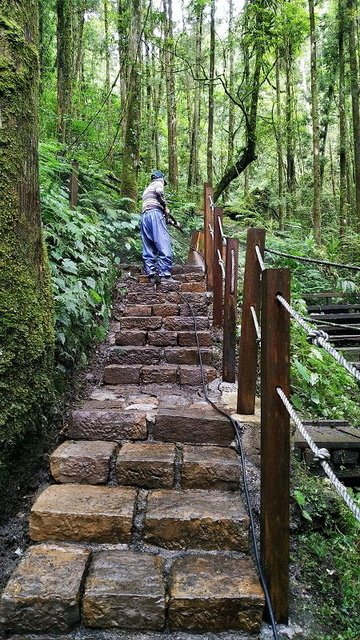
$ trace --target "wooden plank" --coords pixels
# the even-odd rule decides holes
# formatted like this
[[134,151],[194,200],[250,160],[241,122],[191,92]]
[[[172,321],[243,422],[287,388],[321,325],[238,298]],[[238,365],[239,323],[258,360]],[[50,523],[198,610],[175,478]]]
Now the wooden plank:
[[70,175],[70,185],[69,189],[70,191],[69,195],[70,207],[72,209],[76,209],[78,202],[78,184],[79,164],[76,160],[72,160],[72,171]]
[[289,416],[275,389],[279,387],[290,397],[289,363],[290,355],[290,315],[275,298],[279,292],[288,302],[290,297],[290,277],[288,269],[270,269],[263,272],[261,367],[261,556],[262,566],[266,577],[276,622],[288,624],[289,602],[289,513],[290,459],[290,423]]
[[260,323],[260,306],[261,286],[260,282],[261,272],[260,266],[255,251],[255,245],[259,246],[262,256],[264,255],[265,237],[265,229],[249,228],[247,236],[247,243],[245,267],[243,299],[240,343],[239,356],[238,385],[237,412],[240,414],[251,415],[254,413],[257,375],[257,355],[258,351],[257,338],[251,311],[251,305],[255,308]]
[[237,297],[238,275],[238,251],[239,243],[237,239],[228,239],[226,249],[226,273],[224,303],[224,318],[223,341],[223,380],[226,382],[235,382],[236,374],[236,340],[237,318]]
[[218,256],[218,251],[220,252],[220,256],[222,257],[223,249],[222,237],[218,220],[222,223],[223,217],[223,209],[216,207],[214,213],[214,254],[213,261],[214,265],[213,274],[213,327],[222,327],[223,323],[223,275]]
[[207,289],[212,292],[213,286],[213,237],[210,231],[210,226],[213,231],[214,225],[213,216],[213,210],[210,204],[210,198],[213,199],[213,188],[208,184],[204,184],[204,222],[205,244],[205,256],[207,279]]

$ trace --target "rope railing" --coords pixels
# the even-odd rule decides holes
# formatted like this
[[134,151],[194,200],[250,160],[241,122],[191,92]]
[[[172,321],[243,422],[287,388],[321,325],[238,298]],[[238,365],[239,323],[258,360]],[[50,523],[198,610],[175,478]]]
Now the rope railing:
[[261,331],[260,326],[257,315],[255,307],[252,305],[250,308],[256,333],[258,345],[259,344],[261,343]]
[[262,272],[265,271],[266,267],[263,259],[259,245],[255,245],[255,252]]
[[220,217],[218,217],[218,221],[221,238],[222,243],[225,247],[226,246],[227,240],[225,235],[224,234],[223,228],[222,221]]
[[217,249],[218,257],[218,263],[220,267],[222,272],[222,277],[224,281],[226,277],[225,264],[219,249]]
[[[317,322],[330,325],[335,323],[303,316],[290,305],[290,270],[285,268],[268,269],[264,257],[264,252],[282,254],[265,248],[265,229],[250,228],[247,235],[239,361],[237,414],[254,414],[258,369],[258,347],[261,343],[261,491],[260,532],[262,552],[262,561],[277,622],[287,622],[289,604],[288,591],[289,563],[288,552],[290,467],[289,463],[290,441],[290,417],[298,428],[340,496],[358,519],[359,509],[328,463],[329,452],[316,446],[307,432],[304,437],[303,424],[290,403],[290,320],[294,318],[306,333],[311,343],[324,349],[359,382],[360,372],[331,345],[329,335],[317,327]],[[239,241],[225,238],[222,220],[223,211],[214,205],[211,188],[207,185],[205,189],[205,201],[206,213],[204,226],[209,245],[210,267],[214,273],[214,280],[208,289],[214,292],[214,326],[223,326],[223,381],[235,382],[236,317],[238,266],[237,254]],[[305,259],[305,262],[315,262],[329,266],[352,266]],[[284,257],[301,258],[287,253]],[[223,252],[226,239],[226,260]],[[281,552],[277,542],[282,539]],[[340,325],[345,330],[352,325]]]
[[304,256],[300,256],[283,252],[265,247],[265,252],[271,254],[296,260],[302,262],[316,264],[328,267],[332,267],[341,268],[348,270],[360,271],[360,267],[355,265],[351,265],[347,264],[330,261],[327,261],[313,258],[309,258]]
[[328,334],[321,330],[316,330],[297,312],[289,304],[281,295],[276,295],[277,299],[289,313],[307,333],[308,337],[315,346],[320,346],[325,350],[346,370],[360,383],[360,372],[352,364],[347,361],[345,357],[334,348],[329,342],[329,338]]
[[290,417],[314,454],[315,458],[314,459],[319,461],[320,464],[337,492],[359,522],[360,522],[360,509],[350,495],[346,488],[338,479],[329,465],[325,460],[330,459],[330,452],[325,448],[318,448],[313,440],[290,402],[281,388],[277,387],[276,391],[283,403]]

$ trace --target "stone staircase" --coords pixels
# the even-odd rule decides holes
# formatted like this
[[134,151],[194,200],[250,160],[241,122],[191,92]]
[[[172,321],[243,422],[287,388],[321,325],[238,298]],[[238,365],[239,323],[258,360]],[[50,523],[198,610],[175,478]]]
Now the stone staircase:
[[211,299],[205,291],[203,274],[195,268],[179,267],[174,270],[176,282],[153,287],[134,268],[119,282],[102,385],[93,388],[85,402],[72,410],[66,440],[51,454],[50,465],[54,483],[43,490],[32,507],[29,525],[30,537],[33,543],[13,574],[1,598],[0,619],[2,630],[9,635],[68,633],[67,637],[85,638],[89,628],[94,639],[101,630],[162,632],[165,637],[181,631],[203,633],[239,630],[252,634],[259,634],[265,600],[249,553],[249,519],[239,494],[240,470],[236,452],[230,446],[234,437],[230,423],[215,411],[202,397],[193,320],[184,297],[195,306],[207,381],[216,379],[211,346]]

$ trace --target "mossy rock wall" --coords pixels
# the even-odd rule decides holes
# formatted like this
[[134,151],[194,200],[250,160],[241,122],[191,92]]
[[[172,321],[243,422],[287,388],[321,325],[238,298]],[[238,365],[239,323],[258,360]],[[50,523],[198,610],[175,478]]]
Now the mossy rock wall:
[[0,487],[4,485],[11,460],[21,448],[21,443],[38,435],[46,423],[53,396],[53,355],[54,351],[53,306],[47,255],[43,240],[40,212],[38,174],[38,16],[36,0],[3,0],[0,9],[0,109],[1,115],[0,138]]

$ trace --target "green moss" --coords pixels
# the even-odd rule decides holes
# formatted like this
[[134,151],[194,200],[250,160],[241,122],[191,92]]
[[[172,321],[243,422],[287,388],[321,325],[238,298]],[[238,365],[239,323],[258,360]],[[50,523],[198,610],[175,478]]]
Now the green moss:
[[[0,36],[2,44],[0,98],[3,126],[0,131],[0,161],[3,169],[0,180],[0,313],[1,317],[0,332],[1,356],[0,361],[0,485],[6,481],[9,460],[18,452],[23,442],[39,436],[44,428],[52,405],[53,387],[54,327],[52,297],[47,256],[43,243],[38,198],[36,159],[34,151],[37,144],[37,92],[38,76],[37,51],[33,43],[37,28],[36,11],[27,16],[25,25],[26,0],[12,8],[12,14],[18,22],[0,15]],[[24,38],[25,28],[29,39]]]

